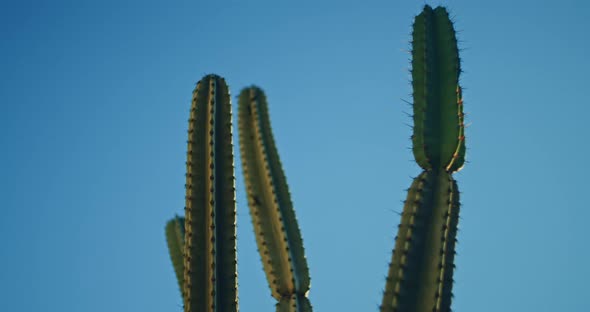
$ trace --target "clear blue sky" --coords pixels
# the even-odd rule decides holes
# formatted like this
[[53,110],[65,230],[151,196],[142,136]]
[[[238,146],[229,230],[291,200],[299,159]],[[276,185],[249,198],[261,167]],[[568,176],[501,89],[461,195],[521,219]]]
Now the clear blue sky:
[[[399,219],[404,192],[419,171],[410,150],[408,108],[401,99],[410,100],[408,52],[412,20],[425,4],[448,6],[460,32],[465,108],[467,115],[468,164],[456,177],[463,195],[453,305],[455,311],[548,311],[587,312],[590,275],[589,206],[583,198],[589,188],[588,147],[590,24],[590,2],[586,1],[359,1],[300,1],[289,5],[251,1],[1,1],[0,9],[0,311],[49,311],[72,312],[137,311],[148,312],[181,311],[181,301],[164,239],[164,222],[183,211],[187,119],[193,86],[207,72],[226,77],[234,99],[242,88],[255,83],[267,92],[274,134],[288,179],[304,240],[312,277],[310,297],[316,311],[377,311]],[[241,311],[275,311],[255,246],[240,167],[236,161],[238,212],[239,292]]]

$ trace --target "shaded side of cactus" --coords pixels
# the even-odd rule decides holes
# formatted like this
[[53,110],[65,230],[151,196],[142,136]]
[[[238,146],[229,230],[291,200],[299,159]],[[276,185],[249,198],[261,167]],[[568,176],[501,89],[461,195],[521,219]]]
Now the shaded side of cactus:
[[255,230],[256,238],[263,265],[272,294],[279,302],[277,306],[277,311],[310,311],[311,307],[306,297],[310,287],[310,277],[301,237],[286,180],[272,134],[266,98],[262,90],[254,86],[245,89],[239,94],[238,115],[239,141],[242,164],[250,210]]
[[177,216],[176,217],[168,221],[165,228],[165,233],[170,255],[174,270],[176,275],[180,290],[182,296],[182,292],[184,281],[184,251],[185,229],[185,218]]
[[459,190],[451,174],[463,168],[465,154],[465,143],[463,119],[463,100],[459,84],[460,66],[455,31],[445,8],[441,7],[434,9],[427,5],[414,21],[412,47],[412,78],[414,107],[413,150],[416,161],[424,170],[413,182],[408,191],[389,269],[381,308],[381,312],[448,312],[451,307],[456,236],[459,217]]
[[228,87],[223,78],[215,75],[207,75],[198,83],[193,93],[188,132],[188,143],[186,168],[186,192],[183,297],[185,312],[224,311],[238,311],[237,292],[236,219],[235,184],[233,161],[232,123],[231,106]]

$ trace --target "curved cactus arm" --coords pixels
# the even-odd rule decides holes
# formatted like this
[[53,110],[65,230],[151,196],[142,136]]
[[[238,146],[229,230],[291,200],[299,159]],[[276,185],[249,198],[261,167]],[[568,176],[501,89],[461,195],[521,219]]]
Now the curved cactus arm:
[[395,248],[391,261],[381,308],[382,312],[398,311],[417,312],[443,312],[450,311],[452,294],[455,247],[457,229],[459,214],[459,194],[456,183],[450,174],[443,170],[436,171],[425,171],[416,178],[409,189],[396,239]]
[[312,307],[307,297],[301,295],[297,295],[293,295],[288,297],[284,297],[280,299],[280,300],[276,305],[276,312],[313,312]]
[[198,83],[194,92],[189,122],[188,139],[186,186],[184,276],[184,298],[185,312],[226,311],[237,311],[238,306],[237,295],[237,282],[235,181],[234,177],[231,106],[228,88],[223,78],[215,75],[207,75]]
[[310,278],[302,240],[293,208],[286,180],[272,135],[266,98],[262,90],[254,86],[245,89],[240,93],[238,108],[239,141],[242,163],[250,210],[253,221],[258,247],[272,294],[277,300],[294,295],[305,295],[310,287]]
[[454,172],[460,170],[464,162],[465,153],[463,101],[459,84],[460,62],[454,28],[445,8],[441,7],[434,9],[426,5],[422,13],[415,18],[412,36],[412,78],[414,109],[414,132],[412,137],[414,155],[417,162],[423,169],[442,168],[449,172]]
[[171,259],[175,272],[181,293],[182,296],[182,292],[184,281],[184,267],[183,260],[185,228],[185,218],[177,216],[167,222],[165,229],[165,233]]

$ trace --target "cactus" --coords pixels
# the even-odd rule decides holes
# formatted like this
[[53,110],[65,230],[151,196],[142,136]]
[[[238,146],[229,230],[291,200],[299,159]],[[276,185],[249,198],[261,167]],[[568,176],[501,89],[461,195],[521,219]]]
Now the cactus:
[[464,163],[465,147],[461,88],[459,84],[460,64],[455,33],[446,9],[439,7],[433,9],[426,4],[422,13],[415,18],[412,45],[412,72],[414,123],[412,139],[415,160],[424,171],[413,182],[408,191],[390,265],[380,311],[409,311],[413,312],[450,311],[451,304],[456,236],[459,214],[459,191],[451,173],[460,170]]
[[[193,95],[189,124],[187,161],[185,218],[177,217],[167,222],[165,231],[171,258],[183,299],[185,312],[218,311],[238,311],[236,246],[235,225],[236,219],[231,112],[228,87],[222,77],[208,74],[198,83]],[[288,189],[271,133],[266,100],[262,90],[253,87],[244,90],[240,96],[239,110],[241,150],[250,206],[260,252],[272,295],[277,299],[276,310],[280,312],[302,312],[313,311],[307,296],[310,284],[308,269],[301,238],[290,198]]]
[[267,104],[265,95],[261,89],[253,86],[245,89],[239,95],[238,112],[239,140],[242,165],[250,210],[255,230],[258,247],[272,295],[277,301],[277,311],[311,311],[311,307],[306,298],[310,285],[310,279],[302,241],[285,177],[271,131]]
[[[184,228],[178,224],[182,220],[178,217],[168,222],[166,232],[171,256],[178,278],[178,282],[182,284],[182,294],[185,312],[218,311],[238,311],[237,290],[236,222],[235,184],[234,180],[231,106],[228,88],[223,78],[215,75],[206,75],[197,85],[193,94],[189,123],[187,156],[185,224]],[[182,269],[178,261],[178,246],[183,243],[183,260]],[[181,231],[185,231],[184,242],[179,242]],[[184,270],[181,278],[179,270]]]
[[[405,202],[380,308],[382,312],[447,312],[451,306],[455,249],[459,212],[459,190],[452,174],[460,170],[465,162],[465,149],[463,103],[459,78],[461,72],[455,33],[447,12],[443,7],[432,8],[428,4],[414,20],[412,45],[413,127],[412,143],[415,160],[424,171],[411,183]],[[235,174],[234,176],[231,107],[228,88],[223,78],[208,74],[197,85],[193,94],[188,133],[185,218],[176,217],[167,223],[165,231],[171,258],[183,299],[185,312],[238,311],[237,284]],[[247,196],[259,251],[272,296],[277,300],[276,307],[277,312],[312,312],[312,307],[307,297],[310,287],[310,278],[302,240],[285,177],[272,134],[266,98],[261,88],[253,86],[243,89],[238,98],[239,141]]]

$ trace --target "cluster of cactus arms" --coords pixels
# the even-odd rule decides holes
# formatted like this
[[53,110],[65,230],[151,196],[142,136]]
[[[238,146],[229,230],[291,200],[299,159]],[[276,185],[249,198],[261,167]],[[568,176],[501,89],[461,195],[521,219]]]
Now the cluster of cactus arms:
[[[454,28],[444,7],[431,8],[427,4],[414,21],[412,47],[413,109],[413,151],[416,161],[423,170],[408,189],[383,296],[381,311],[412,312],[450,311],[451,303],[456,235],[459,215],[459,191],[452,175],[464,165],[465,146],[461,89],[459,85],[460,64]],[[233,163],[232,116],[229,89],[223,78],[216,75],[206,75],[197,85],[194,91],[189,121],[188,138],[185,217],[175,217],[166,224],[166,236],[171,258],[183,299],[185,312],[199,312],[238,311],[237,280],[235,179]],[[310,278],[302,240],[285,177],[272,134],[266,96],[260,88],[254,86],[243,89],[238,98],[238,122],[240,153],[248,200],[258,248],[271,293],[276,300],[276,310],[280,312],[307,312],[313,309],[307,297],[310,287]]]
[[[172,261],[182,293],[185,312],[237,311],[236,208],[233,157],[231,105],[228,88],[223,78],[216,75],[208,75],[199,81],[193,95],[188,134],[185,218],[176,217],[168,222],[165,230]],[[240,93],[238,106],[239,136],[243,173],[258,246],[272,295],[277,300],[276,309],[280,312],[311,311],[311,305],[307,297],[310,285],[310,279],[302,241],[286,181],[272,135],[266,98],[262,90],[256,87],[248,87]]]

